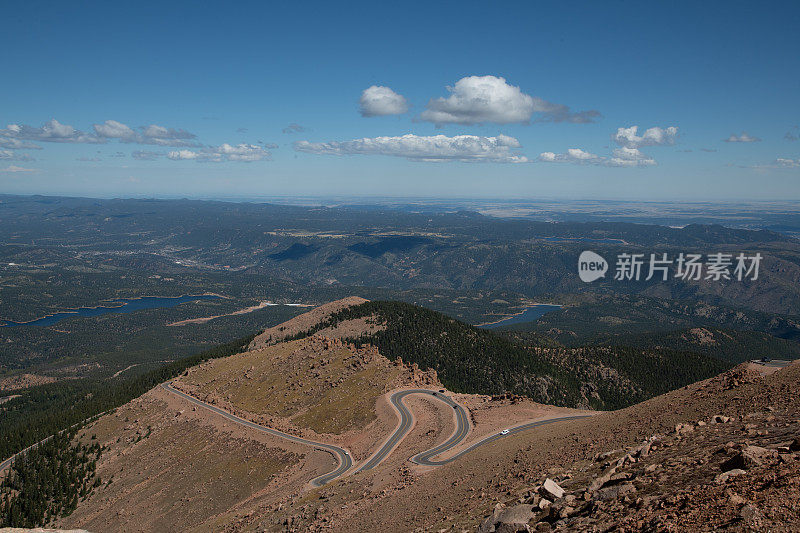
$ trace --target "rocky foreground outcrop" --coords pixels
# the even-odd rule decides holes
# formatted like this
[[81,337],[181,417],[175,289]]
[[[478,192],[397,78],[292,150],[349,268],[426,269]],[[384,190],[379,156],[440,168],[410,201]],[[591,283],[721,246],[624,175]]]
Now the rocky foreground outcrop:
[[[479,528],[480,533],[534,531],[711,531],[721,529],[737,531],[800,531],[800,421],[796,398],[786,397],[786,403],[766,406],[740,416],[720,414],[699,420],[679,423],[663,435],[654,435],[635,446],[598,453],[588,465],[579,465],[544,477],[515,502],[498,503]],[[758,378],[749,373],[735,370],[712,381],[710,385],[730,390]],[[791,386],[779,387],[787,394],[797,394]]]

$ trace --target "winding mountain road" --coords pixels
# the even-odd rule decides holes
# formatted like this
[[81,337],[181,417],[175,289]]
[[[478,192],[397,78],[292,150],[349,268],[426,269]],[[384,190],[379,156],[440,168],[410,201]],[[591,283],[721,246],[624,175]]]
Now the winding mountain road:
[[507,433],[494,433],[478,441],[461,451],[448,458],[441,460],[432,460],[431,458],[444,452],[449,448],[438,450],[435,448],[418,454],[410,459],[414,463],[426,466],[440,466],[456,460],[479,447],[489,444],[498,440],[521,432],[526,430],[561,421],[583,419],[593,415],[575,415],[573,416],[560,417],[530,422],[517,426],[509,428]]
[[352,458],[346,449],[333,445],[314,441],[293,435],[248,421],[222,409],[204,402],[173,387],[171,382],[161,383],[161,387],[170,392],[177,395],[190,402],[210,410],[234,422],[265,433],[297,443],[307,445],[331,453],[339,463],[338,467],[332,471],[312,479],[311,484],[317,487],[324,485],[348,471],[353,465]]
[[[471,429],[468,413],[462,406],[443,393],[425,389],[409,389],[393,393],[389,400],[400,416],[400,421],[394,431],[382,446],[359,467],[355,471],[356,473],[373,469],[385,460],[404,438],[414,425],[414,417],[402,400],[407,396],[414,394],[427,395],[446,404],[454,410],[456,418],[456,427],[451,436],[444,442],[430,449],[417,454],[409,459],[412,463],[424,466],[440,466],[454,461],[479,447],[533,428],[561,421],[583,419],[592,415],[576,415],[528,422],[485,437],[450,457],[438,461],[434,458],[454,448],[467,437]],[[215,406],[206,403],[173,387],[171,381],[160,385],[166,390],[194,404],[201,406],[234,422],[271,435],[331,453],[339,463],[336,469],[315,478],[311,482],[313,486],[320,487],[347,473],[354,465],[350,454],[346,449],[330,444],[318,442],[293,435],[246,420]]]
[[381,463],[402,440],[411,429],[414,419],[412,414],[402,401],[407,396],[413,394],[420,394],[429,396],[443,402],[454,409],[456,413],[456,427],[454,432],[448,440],[441,444],[414,457],[412,461],[422,464],[428,464],[414,460],[423,456],[430,457],[437,455],[452,448],[461,442],[468,434],[471,428],[466,410],[447,396],[441,393],[425,389],[410,389],[397,392],[390,396],[390,401],[400,416],[400,422],[394,432],[381,448],[359,468],[358,472],[369,470]]

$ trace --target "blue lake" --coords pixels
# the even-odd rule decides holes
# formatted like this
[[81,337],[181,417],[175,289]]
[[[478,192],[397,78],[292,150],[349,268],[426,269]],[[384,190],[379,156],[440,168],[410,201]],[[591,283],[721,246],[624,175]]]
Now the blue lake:
[[526,308],[523,312],[498,322],[481,326],[483,328],[492,329],[517,324],[535,321],[546,313],[554,311],[563,307],[559,305],[543,304],[538,304]]
[[220,296],[212,295],[186,295],[175,297],[147,297],[124,299],[116,299],[104,301],[102,305],[95,307],[85,307],[73,309],[68,309],[26,322],[17,322],[0,319],[0,327],[17,326],[51,326],[62,320],[77,317],[92,317],[112,313],[129,313],[146,309],[174,307],[183,303],[204,300],[220,299]]

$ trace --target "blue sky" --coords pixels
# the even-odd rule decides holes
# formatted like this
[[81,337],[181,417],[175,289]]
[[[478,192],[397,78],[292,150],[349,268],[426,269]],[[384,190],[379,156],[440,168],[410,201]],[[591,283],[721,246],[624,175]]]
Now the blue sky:
[[718,199],[800,199],[800,60],[800,5],[796,2],[584,2],[312,3],[86,2],[74,3],[5,1],[0,22],[0,192],[118,196],[252,197],[279,195],[323,195],[521,198]]

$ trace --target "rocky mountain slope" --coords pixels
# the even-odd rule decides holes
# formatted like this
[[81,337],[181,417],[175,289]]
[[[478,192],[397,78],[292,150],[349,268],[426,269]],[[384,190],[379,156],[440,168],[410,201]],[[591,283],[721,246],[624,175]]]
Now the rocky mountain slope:
[[[544,476],[513,504],[497,503],[491,515],[483,521],[479,531],[713,531],[725,529],[735,531],[797,531],[800,526],[800,407],[797,388],[800,366],[796,364],[766,379],[751,365],[744,365],[700,385],[687,398],[699,408],[718,407],[727,415],[701,415],[677,424],[672,429],[657,432],[635,445],[600,452],[556,473]],[[665,403],[660,398],[651,404]]]
[[[348,447],[356,466],[342,477],[317,489],[308,481],[337,467],[332,454],[253,430],[159,387],[85,427],[81,438],[98,441],[105,449],[96,469],[104,483],[56,526],[94,531],[122,530],[129,531],[441,531],[630,530],[677,531],[722,529],[791,531],[800,525],[797,509],[800,460],[796,440],[800,435],[800,363],[766,375],[762,366],[744,365],[621,410],[579,419],[563,420],[502,436],[501,429],[582,412],[539,404],[518,396],[453,393],[440,383],[440,375],[399,357],[387,358],[382,344],[369,344],[366,339],[398,333],[391,321],[383,321],[380,307],[353,300],[301,316],[258,337],[246,352],[202,363],[175,380],[176,388],[243,419],[301,436]],[[414,418],[408,433],[378,467],[358,473],[357,468],[391,435],[399,421],[387,393],[410,387],[438,389],[468,410],[470,432],[454,454],[485,438],[491,441],[442,466],[422,466],[409,462],[410,457],[444,442],[456,429],[453,408],[429,398],[411,397],[405,401]],[[448,318],[444,347],[462,327]]]
[[[342,487],[325,487],[312,497],[297,502],[256,523],[267,530],[442,531],[651,531],[796,531],[800,525],[797,503],[800,463],[796,439],[800,436],[799,363],[766,376],[743,365],[720,376],[656,398],[630,408],[522,434],[473,453],[467,460],[440,468],[433,476],[407,469],[405,479],[376,493],[355,478]],[[363,490],[366,498],[354,505],[347,495]]]

